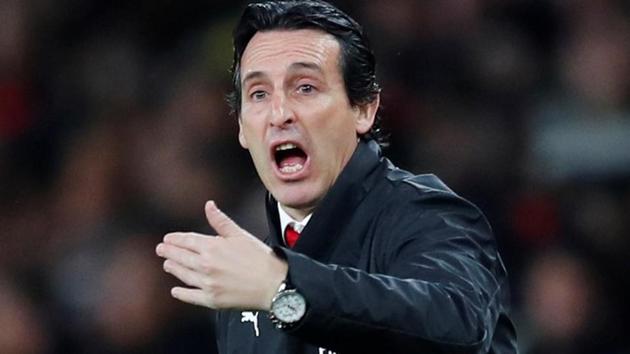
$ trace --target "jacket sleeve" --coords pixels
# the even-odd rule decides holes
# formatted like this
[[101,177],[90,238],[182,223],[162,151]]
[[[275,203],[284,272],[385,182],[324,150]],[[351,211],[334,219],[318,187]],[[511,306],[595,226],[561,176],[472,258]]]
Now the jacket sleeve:
[[384,207],[375,220],[375,243],[379,273],[371,273],[351,267],[320,263],[306,256],[283,248],[276,251],[286,258],[289,265],[289,277],[294,286],[306,297],[309,307],[304,319],[292,330],[294,335],[332,350],[343,352],[350,344],[359,342],[366,347],[374,349],[382,348],[388,353],[409,352],[418,349],[454,353],[474,353],[487,351],[507,293],[504,283],[505,272],[497,251],[490,227],[477,208],[456,196],[445,193],[436,193],[427,197],[411,201],[408,205]]

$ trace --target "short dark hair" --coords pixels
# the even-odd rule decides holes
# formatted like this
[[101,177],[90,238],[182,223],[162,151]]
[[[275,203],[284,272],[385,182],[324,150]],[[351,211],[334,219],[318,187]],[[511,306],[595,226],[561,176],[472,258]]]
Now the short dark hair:
[[[232,68],[233,91],[228,96],[228,101],[232,110],[236,115],[240,117],[241,101],[240,63],[244,51],[251,38],[259,31],[267,31],[277,29],[318,29],[333,35],[340,44],[340,64],[347,95],[351,106],[362,105],[373,102],[377,97],[380,91],[380,87],[376,81],[375,68],[375,59],[367,37],[362,27],[353,19],[342,11],[327,2],[320,0],[276,0],[272,1],[259,1],[251,3],[246,7],[233,33],[234,54]],[[380,145],[385,145],[385,138],[381,128],[381,117],[377,114],[371,130],[362,136],[363,139],[375,139]]]

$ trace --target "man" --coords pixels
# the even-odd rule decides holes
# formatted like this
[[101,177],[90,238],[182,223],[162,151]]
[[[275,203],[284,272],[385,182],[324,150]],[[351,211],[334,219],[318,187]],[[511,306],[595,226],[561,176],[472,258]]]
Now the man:
[[270,232],[264,243],[241,228],[209,201],[204,208],[208,221],[218,234],[214,237],[192,233],[166,234],[156,253],[166,259],[163,267],[190,287],[173,287],[172,295],[181,301],[218,309],[217,336],[219,353],[516,353],[515,332],[507,313],[507,288],[505,271],[488,223],[478,209],[452,192],[433,175],[415,176],[392,165],[380,155],[378,122],[379,88],[375,80],[373,55],[360,26],[343,12],[322,1],[272,1],[248,5],[234,33],[234,89],[232,104],[238,117],[240,145],[249,150],[258,173],[269,193],[266,203]]

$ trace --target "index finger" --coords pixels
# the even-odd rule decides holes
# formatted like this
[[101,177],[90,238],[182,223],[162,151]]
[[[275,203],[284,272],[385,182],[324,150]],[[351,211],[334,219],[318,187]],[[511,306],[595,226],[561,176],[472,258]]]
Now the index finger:
[[174,233],[169,233],[164,236],[163,241],[165,243],[177,246],[200,254],[205,247],[207,247],[207,242],[211,241],[214,238],[212,236],[191,232],[172,232]]

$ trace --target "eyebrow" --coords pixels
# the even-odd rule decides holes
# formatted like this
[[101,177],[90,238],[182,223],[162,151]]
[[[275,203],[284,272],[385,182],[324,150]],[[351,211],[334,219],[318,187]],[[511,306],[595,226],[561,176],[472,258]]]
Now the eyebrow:
[[264,72],[260,71],[255,71],[251,72],[246,75],[245,76],[242,81],[242,86],[244,87],[247,81],[253,80],[253,79],[265,77],[267,76]]
[[[301,69],[306,69],[318,72],[323,73],[322,68],[317,64],[309,62],[296,62],[289,65],[288,71],[292,72],[297,71]],[[246,82],[255,79],[259,78],[263,78],[267,76],[265,72],[261,71],[253,71],[245,75],[242,81],[242,86],[245,86]]]

